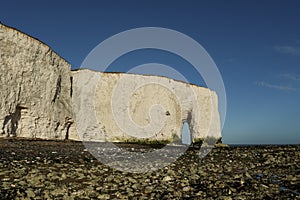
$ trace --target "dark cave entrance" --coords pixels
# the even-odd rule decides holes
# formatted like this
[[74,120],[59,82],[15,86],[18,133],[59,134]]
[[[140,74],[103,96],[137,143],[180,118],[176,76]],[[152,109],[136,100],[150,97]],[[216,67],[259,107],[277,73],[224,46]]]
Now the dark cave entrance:
[[2,128],[2,134],[8,133],[8,137],[13,136],[13,137],[17,136],[17,131],[19,124],[19,122],[21,118],[21,111],[22,109],[26,109],[28,108],[18,105],[17,105],[15,109],[15,112],[11,113],[4,118],[4,122]]

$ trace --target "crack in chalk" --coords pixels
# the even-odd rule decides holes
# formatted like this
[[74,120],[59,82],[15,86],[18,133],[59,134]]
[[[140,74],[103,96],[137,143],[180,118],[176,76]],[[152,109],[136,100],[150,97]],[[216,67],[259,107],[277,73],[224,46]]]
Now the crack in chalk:
[[57,80],[56,89],[52,102],[53,104],[56,100],[57,98],[58,100],[61,90],[61,75],[59,75]]

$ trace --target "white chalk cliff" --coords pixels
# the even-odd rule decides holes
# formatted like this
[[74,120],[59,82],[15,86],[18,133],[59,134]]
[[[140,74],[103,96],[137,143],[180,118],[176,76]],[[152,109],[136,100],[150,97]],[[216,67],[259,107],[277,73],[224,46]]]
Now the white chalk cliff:
[[220,139],[221,135],[217,96],[215,92],[209,89],[163,77],[142,75],[115,73],[104,73],[83,69],[71,71],[68,63],[43,43],[15,29],[0,24],[0,88],[1,92],[0,103],[0,122],[1,128],[0,137],[14,137],[85,140],[92,141],[136,141],[145,140],[166,141],[170,142],[181,138],[182,125],[185,121],[189,124],[193,140],[203,139],[209,137]]
[[12,136],[34,138],[65,139],[69,128],[72,122],[72,114],[70,93],[71,89],[70,76],[70,66],[67,62],[54,52],[45,44],[21,32],[9,27],[0,24],[0,89],[1,93],[0,102],[0,119],[1,131],[0,136],[4,137],[8,137]]

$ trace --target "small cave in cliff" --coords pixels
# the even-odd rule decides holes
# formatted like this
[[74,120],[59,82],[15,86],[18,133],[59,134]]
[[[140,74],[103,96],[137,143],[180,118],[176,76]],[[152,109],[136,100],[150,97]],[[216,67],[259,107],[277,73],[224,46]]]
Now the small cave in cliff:
[[64,126],[66,130],[65,139],[66,140],[70,139],[69,138],[69,132],[70,128],[73,123],[72,119],[70,118],[66,118],[66,121]]
[[2,134],[7,134],[8,137],[12,136],[13,137],[17,136],[17,131],[19,124],[19,122],[21,118],[21,111],[22,109],[26,109],[27,108],[19,105],[17,105],[15,109],[15,112],[8,114],[10,115],[5,116],[4,121],[2,128]]

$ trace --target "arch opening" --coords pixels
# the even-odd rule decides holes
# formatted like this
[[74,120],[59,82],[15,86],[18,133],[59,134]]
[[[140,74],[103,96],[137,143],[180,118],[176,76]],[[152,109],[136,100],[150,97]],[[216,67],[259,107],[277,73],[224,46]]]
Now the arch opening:
[[192,133],[191,133],[189,125],[187,121],[183,122],[183,124],[181,134],[182,144],[187,145],[191,145],[192,141]]

